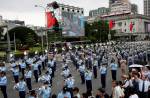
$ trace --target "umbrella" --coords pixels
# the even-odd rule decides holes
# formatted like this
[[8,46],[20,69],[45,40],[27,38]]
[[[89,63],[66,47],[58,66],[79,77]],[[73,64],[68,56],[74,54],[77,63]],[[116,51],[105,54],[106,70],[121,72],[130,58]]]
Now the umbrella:
[[142,65],[134,64],[129,66],[130,68],[135,67],[144,67]]

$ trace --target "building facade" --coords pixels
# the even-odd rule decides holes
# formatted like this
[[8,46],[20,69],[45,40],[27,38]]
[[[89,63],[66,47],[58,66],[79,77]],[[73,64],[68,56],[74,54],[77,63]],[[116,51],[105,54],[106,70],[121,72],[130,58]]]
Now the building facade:
[[138,14],[138,6],[135,4],[131,4],[131,12],[134,14]]
[[[143,15],[137,14],[133,14],[127,13],[129,14],[112,15],[114,16],[110,15],[93,18],[88,18],[87,21],[89,23],[91,23],[95,21],[104,20],[113,20],[115,24],[113,28],[111,29],[114,30],[116,31],[116,35],[114,36],[122,37],[126,37],[133,36],[139,39],[144,39],[146,36],[150,36],[150,17],[145,16]],[[131,32],[130,30],[130,27],[131,23],[133,24],[133,28]]]
[[144,15],[149,16],[150,16],[150,0],[144,0]]
[[102,7],[95,10],[91,10],[89,13],[89,16],[92,17],[98,16],[102,15],[107,14],[110,12],[110,9],[105,7]]
[[116,1],[115,3],[111,4],[110,9],[110,15],[119,14],[125,13],[129,13],[130,12],[131,14],[131,4],[128,2]]

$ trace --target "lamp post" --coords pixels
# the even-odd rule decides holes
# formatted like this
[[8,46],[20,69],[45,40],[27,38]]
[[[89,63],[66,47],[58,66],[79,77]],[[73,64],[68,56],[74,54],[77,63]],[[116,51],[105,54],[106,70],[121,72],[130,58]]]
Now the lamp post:
[[[46,10],[47,8],[40,5],[35,5],[35,7],[38,7],[44,9],[45,15],[45,31],[46,39],[47,49],[46,47],[47,51],[49,49],[48,36],[47,30],[47,26],[46,22],[47,22],[46,14]],[[42,41],[43,39],[43,33],[42,35]],[[42,51],[43,51],[43,50],[42,49]]]

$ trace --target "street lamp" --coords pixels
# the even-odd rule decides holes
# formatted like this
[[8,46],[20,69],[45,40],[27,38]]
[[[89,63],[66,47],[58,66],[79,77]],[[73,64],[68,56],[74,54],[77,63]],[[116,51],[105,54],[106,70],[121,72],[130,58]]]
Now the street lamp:
[[[46,15],[46,10],[47,8],[40,5],[35,5],[35,7],[38,7],[44,9],[45,15],[45,29],[47,28],[47,23],[46,25],[47,20]],[[47,49],[46,47],[47,51],[49,49],[48,40],[48,34],[46,29],[45,31],[46,39]],[[42,35],[42,41],[43,39],[43,33]],[[43,50],[42,49],[42,51],[43,51]]]

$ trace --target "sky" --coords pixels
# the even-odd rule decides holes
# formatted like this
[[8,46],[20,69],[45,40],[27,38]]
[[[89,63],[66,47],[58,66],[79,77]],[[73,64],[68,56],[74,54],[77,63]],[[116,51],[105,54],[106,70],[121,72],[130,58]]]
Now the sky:
[[[0,0],[0,15],[4,18],[2,19],[17,20],[21,20],[25,21],[26,26],[27,25],[44,26],[45,22],[45,18],[44,9],[35,7],[35,5],[39,5],[46,6],[48,2],[49,3],[52,3],[50,2],[56,1],[60,3],[61,3],[78,7],[84,8],[85,14],[87,16],[89,11],[95,9],[99,8],[100,7],[108,7],[108,4],[109,0]],[[140,14],[143,14],[143,0],[130,0],[132,4],[133,3],[134,3],[138,5],[138,9]]]

